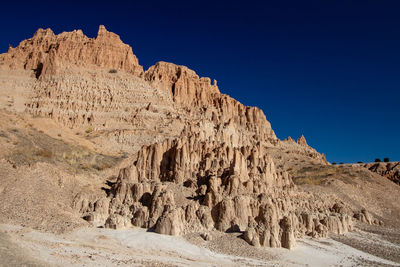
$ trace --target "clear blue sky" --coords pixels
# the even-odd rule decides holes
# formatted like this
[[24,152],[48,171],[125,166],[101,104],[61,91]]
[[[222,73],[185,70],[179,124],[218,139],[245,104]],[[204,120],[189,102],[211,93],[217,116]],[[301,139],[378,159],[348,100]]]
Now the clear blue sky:
[[377,157],[388,157],[392,160],[400,160],[400,14],[400,1],[370,0],[271,1],[219,1],[215,3],[204,1],[108,1],[66,1],[62,3],[55,1],[7,1],[2,3],[0,38],[0,52],[6,52],[9,44],[16,46],[21,40],[31,37],[38,27],[51,28],[57,33],[81,28],[87,36],[95,37],[99,24],[104,24],[108,29],[120,35],[123,41],[131,45],[141,64],[146,68],[161,60],[185,65],[195,70],[199,75],[217,79],[221,91],[230,95],[245,104],[262,108],[279,138],[306,136],[308,143],[327,156],[329,161],[341,162],[372,161]]

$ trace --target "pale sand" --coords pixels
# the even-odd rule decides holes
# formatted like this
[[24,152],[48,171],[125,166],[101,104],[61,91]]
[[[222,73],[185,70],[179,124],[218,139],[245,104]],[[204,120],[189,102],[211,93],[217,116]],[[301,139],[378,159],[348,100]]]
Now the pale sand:
[[[144,229],[137,228],[118,230],[91,228],[82,228],[67,234],[58,235],[38,232],[30,229],[2,224],[0,227],[0,231],[8,237],[1,242],[13,243],[13,248],[7,244],[0,244],[0,250],[1,266],[7,266],[14,265],[21,258],[21,262],[29,260],[28,266],[44,265],[63,266],[193,266],[400,266],[400,264],[386,260],[358,250],[331,239],[302,239],[298,241],[298,245],[294,250],[263,248],[256,248],[249,246],[245,249],[264,250],[267,256],[264,260],[222,254],[214,252],[206,248],[192,244],[180,237],[161,235],[148,232]],[[7,248],[13,249],[13,254],[7,253]],[[8,255],[7,259],[4,255]]]

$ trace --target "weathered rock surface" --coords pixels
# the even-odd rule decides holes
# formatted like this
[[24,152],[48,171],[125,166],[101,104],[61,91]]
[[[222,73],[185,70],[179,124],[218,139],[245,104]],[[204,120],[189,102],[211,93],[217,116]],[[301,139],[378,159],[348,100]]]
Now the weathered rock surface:
[[[247,107],[226,95],[220,93],[215,80],[211,83],[209,78],[200,77],[192,70],[186,67],[164,62],[159,62],[147,70],[144,75],[145,80],[149,81],[153,86],[170,94],[176,103],[183,107],[188,108],[201,114],[208,120],[215,124],[222,124],[231,128],[237,129],[238,127],[242,127],[251,132],[258,135],[261,140],[268,140],[274,143],[277,139],[273,131],[262,110],[255,107]],[[227,129],[227,133],[231,132]]]
[[[29,97],[25,103],[26,110],[35,116],[42,116],[51,118],[63,125],[83,131],[94,131],[103,135],[95,134],[96,143],[100,143],[108,150],[114,152],[121,150],[135,152],[143,145],[178,137],[184,129],[196,127],[214,128],[222,127],[226,130],[220,133],[220,138],[226,139],[232,138],[236,146],[245,142],[254,135],[258,135],[260,139],[276,144],[278,140],[264,114],[261,110],[255,107],[247,107],[226,95],[220,93],[215,81],[211,84],[210,78],[201,78],[193,71],[186,67],[164,62],[159,62],[144,73],[130,47],[122,42],[117,35],[109,32],[100,25],[98,36],[94,38],[87,38],[80,30],[56,35],[49,29],[37,31],[33,38],[23,41],[17,48],[10,48],[8,53],[0,54],[0,68],[9,76],[9,70],[19,71],[24,70],[39,79],[30,87]],[[4,82],[6,87],[15,87],[16,80],[8,80]],[[109,69],[115,69],[118,73],[109,73]]]
[[308,146],[305,138],[303,134],[300,138],[298,138],[297,142],[299,145]]
[[[295,238],[307,235],[315,237],[326,237],[329,232],[341,234],[353,229],[353,216],[367,223],[374,223],[368,219],[364,220],[354,215],[350,209],[343,208],[345,204],[338,200],[334,201],[322,199],[315,195],[298,192],[287,172],[278,172],[272,160],[261,146],[232,147],[232,144],[202,139],[199,134],[174,140],[169,140],[145,147],[138,152],[133,164],[121,169],[117,180],[111,187],[108,197],[110,202],[109,217],[106,222],[106,226],[114,228],[126,227],[131,225],[148,228],[162,234],[178,235],[194,231],[201,232],[214,229],[225,232],[232,231],[244,231],[244,239],[251,245],[260,246],[292,248],[295,244]],[[76,198],[76,205],[82,206],[82,199]],[[91,213],[98,213],[95,208]]]
[[144,75],[145,80],[149,81],[156,87],[166,91],[172,94],[176,102],[184,104],[188,106],[194,105],[199,106],[206,104],[212,103],[215,96],[220,94],[215,79],[212,85],[209,78],[200,77],[193,71],[184,66],[181,66],[165,62],[159,62],[148,69]]

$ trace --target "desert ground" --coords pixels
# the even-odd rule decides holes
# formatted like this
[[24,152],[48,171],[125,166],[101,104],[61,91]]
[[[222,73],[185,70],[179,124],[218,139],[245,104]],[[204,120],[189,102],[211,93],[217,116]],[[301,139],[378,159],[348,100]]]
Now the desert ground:
[[360,230],[346,235],[323,239],[317,239],[305,238],[298,241],[298,245],[294,250],[251,247],[235,234],[223,235],[216,233],[211,241],[204,241],[200,236],[190,236],[183,238],[152,233],[140,228],[120,230],[115,230],[96,228],[81,228],[70,233],[59,235],[40,232],[27,228],[2,224],[1,229],[1,252],[2,266],[128,266],[322,266],[399,266],[399,253],[400,249],[398,232],[390,241],[378,234]]

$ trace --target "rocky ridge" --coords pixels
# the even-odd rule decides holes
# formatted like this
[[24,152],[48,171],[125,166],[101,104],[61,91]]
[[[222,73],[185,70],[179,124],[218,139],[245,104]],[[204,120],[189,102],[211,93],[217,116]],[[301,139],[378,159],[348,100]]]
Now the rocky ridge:
[[111,69],[120,69],[138,76],[142,75],[143,69],[140,65],[130,46],[125,44],[121,41],[119,36],[106,30],[104,26],[99,26],[97,38],[87,38],[80,29],[55,35],[51,29],[39,29],[32,38],[21,42],[16,48],[9,47],[8,53],[0,55],[0,66],[13,69],[18,69],[33,70],[37,78],[43,75],[54,75],[61,69],[74,65],[87,67],[96,66]]
[[[85,129],[94,143],[103,145],[108,152],[128,152],[130,157],[115,176],[105,177],[107,185],[96,194],[82,190],[75,198],[73,207],[81,213],[83,218],[95,225],[113,228],[136,226],[147,228],[163,234],[179,235],[190,232],[221,231],[240,231],[247,242],[256,246],[284,247],[289,248],[294,246],[296,237],[307,235],[316,237],[325,236],[330,232],[343,233],[352,229],[354,219],[370,223],[378,223],[365,211],[354,210],[338,199],[332,198],[323,199],[315,195],[299,191],[287,172],[286,159],[296,157],[311,164],[328,164],[323,156],[308,145],[303,135],[296,143],[291,139],[282,142],[277,138],[263,112],[258,108],[245,106],[227,95],[221,94],[216,81],[201,77],[186,67],[164,62],[159,62],[144,72],[131,48],[120,40],[119,36],[100,26],[97,38],[87,38],[80,30],[56,35],[50,30],[38,30],[32,38],[24,41],[17,47],[0,56],[0,71],[25,71],[24,75],[33,76],[30,95],[25,103],[26,111],[35,116],[46,117],[72,129]],[[13,79],[6,84],[15,84]]]

